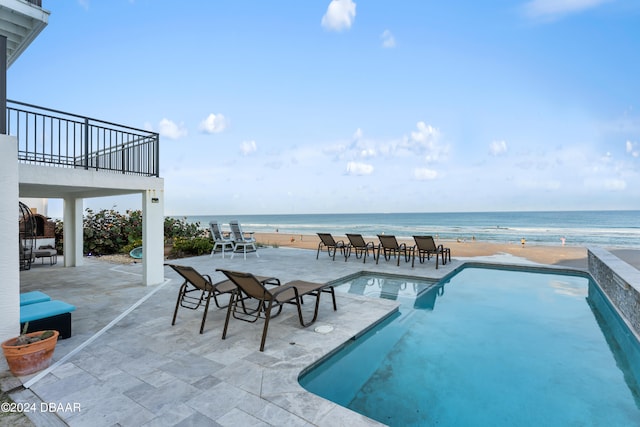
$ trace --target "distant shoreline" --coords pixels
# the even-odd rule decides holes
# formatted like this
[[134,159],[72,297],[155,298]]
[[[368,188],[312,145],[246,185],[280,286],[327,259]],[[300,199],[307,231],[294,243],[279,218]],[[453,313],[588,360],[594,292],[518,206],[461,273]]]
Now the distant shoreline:
[[431,235],[444,241],[467,242],[486,242],[519,245],[522,238],[533,245],[562,246],[563,241],[568,246],[586,247],[593,245],[603,247],[617,247],[633,249],[640,249],[640,228],[637,223],[640,211],[571,211],[567,212],[499,212],[477,213],[400,213],[378,214],[372,213],[350,214],[325,214],[251,215],[221,216],[213,215],[184,217],[188,222],[199,223],[201,227],[207,228],[209,221],[218,221],[223,230],[228,229],[229,220],[238,220],[246,231],[261,233],[282,233],[310,235],[320,232],[343,236],[347,233],[356,233],[374,237],[379,234],[394,235],[399,238],[412,239],[412,235]]
[[[485,242],[476,241],[466,242],[461,242],[445,240],[440,240],[439,243],[451,249],[452,257],[469,257],[492,256],[503,254],[507,254],[517,257],[521,257],[533,262],[542,264],[574,266],[578,268],[586,268],[587,248],[579,246],[551,246],[525,243],[524,247],[520,244]],[[282,233],[254,233],[257,242],[266,246],[288,247],[313,250],[317,250],[320,241],[317,235]],[[414,241],[410,239],[398,239],[399,242],[403,242],[410,246],[414,246]],[[336,240],[348,241],[345,236],[333,235]],[[377,248],[378,239],[371,238],[366,241],[372,241]]]

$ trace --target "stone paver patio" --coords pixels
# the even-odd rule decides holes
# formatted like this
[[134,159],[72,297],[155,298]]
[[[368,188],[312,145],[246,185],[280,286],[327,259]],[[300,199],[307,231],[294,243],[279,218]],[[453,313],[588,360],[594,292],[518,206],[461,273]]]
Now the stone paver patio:
[[[308,328],[299,326],[295,307],[285,307],[281,315],[272,320],[264,352],[258,352],[263,323],[231,321],[226,341],[221,339],[226,310],[210,307],[204,333],[198,334],[202,311],[179,310],[176,326],[170,326],[178,290],[182,282],[171,268],[165,267],[165,284],[151,287],[141,286],[141,264],[120,265],[87,258],[84,266],[73,268],[39,265],[21,273],[21,291],[41,290],[52,297],[75,305],[72,337],[58,342],[51,371],[20,378],[9,376],[4,358],[0,363],[0,371],[6,371],[0,383],[16,402],[33,402],[38,411],[27,415],[36,426],[200,426],[272,425],[277,426],[371,426],[379,423],[308,392],[296,381],[303,371],[396,310],[398,302],[343,293],[337,293],[338,311],[333,311],[328,295],[323,295],[317,322]],[[203,256],[170,261],[178,264],[189,265],[218,281],[225,277],[215,269],[223,268],[279,278],[283,282],[299,279],[324,283],[362,271],[400,274],[438,280],[463,264],[464,260],[456,259],[436,270],[434,260],[412,268],[410,264],[380,261],[378,265],[370,257],[365,264],[352,256],[347,263],[338,256],[334,262],[324,252],[317,261],[315,251],[284,248],[261,248],[258,257],[251,253],[245,261],[242,257]],[[519,258],[488,257],[484,260],[494,263],[526,262]],[[316,332],[317,326],[332,326],[330,333]],[[308,303],[305,314],[309,317],[313,305]],[[41,412],[43,403],[55,409]]]

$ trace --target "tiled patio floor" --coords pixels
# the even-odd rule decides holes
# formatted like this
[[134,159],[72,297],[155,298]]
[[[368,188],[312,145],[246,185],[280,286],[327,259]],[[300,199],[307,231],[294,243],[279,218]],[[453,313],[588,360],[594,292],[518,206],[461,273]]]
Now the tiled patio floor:
[[[231,322],[226,340],[220,340],[226,310],[210,309],[204,333],[198,334],[202,312],[180,310],[175,327],[171,322],[180,281],[171,268],[165,267],[166,284],[152,287],[141,286],[141,264],[120,265],[87,258],[84,266],[73,268],[37,264],[29,271],[21,272],[21,291],[41,290],[53,297],[73,304],[78,308],[73,314],[73,337],[58,342],[54,357],[54,369],[31,384],[29,390],[19,388],[10,395],[16,401],[53,404],[72,409],[55,413],[37,411],[29,416],[35,425],[108,426],[245,425],[304,426],[374,425],[378,423],[305,391],[297,382],[298,375],[309,366],[396,309],[397,302],[344,294],[338,294],[338,311],[334,311],[326,294],[321,302],[318,322],[307,328],[300,327],[294,307],[287,307],[270,325],[265,351],[258,352],[263,323]],[[354,259],[332,261],[325,253],[316,261],[315,251],[281,248],[267,248],[259,250],[260,258],[251,253],[246,260],[204,256],[175,260],[212,276],[216,282],[224,277],[215,268],[226,268],[279,278],[283,282],[296,279],[325,282],[364,270],[439,278],[461,264],[457,259],[435,271],[434,261],[411,268],[409,264],[381,261],[378,266],[370,258],[366,264]],[[19,379],[4,378],[3,389],[21,385]],[[315,332],[315,327],[330,324],[334,330],[325,334]],[[34,376],[21,378],[22,382],[34,381]],[[132,306],[143,298],[148,298],[131,311]],[[0,371],[7,370],[3,359]]]
[[[149,287],[142,286],[141,264],[120,265],[87,258],[83,267],[63,268],[61,259],[56,266],[36,264],[31,270],[21,272],[21,291],[41,290],[53,297],[73,304],[78,308],[73,314],[73,337],[58,342],[51,370],[17,379],[9,374],[4,357],[0,362],[0,385],[15,401],[35,403],[36,412],[27,415],[36,426],[279,426],[372,426],[378,423],[306,391],[297,382],[302,371],[397,309],[395,301],[341,293],[337,295],[338,311],[334,311],[326,294],[321,302],[318,321],[306,329],[299,325],[295,308],[289,307],[271,323],[264,353],[258,352],[263,323],[231,322],[226,340],[220,339],[226,310],[210,308],[204,333],[198,334],[202,311],[180,310],[176,326],[170,326],[180,281],[174,271],[165,266],[165,284]],[[317,261],[315,251],[284,248],[262,248],[258,259],[253,253],[246,259],[203,256],[170,261],[193,267],[217,281],[224,278],[215,268],[223,268],[279,278],[283,282],[298,279],[325,283],[361,271],[393,273],[433,279],[439,279],[469,260],[497,263],[533,264],[523,259],[500,255],[482,258],[456,259],[436,271],[434,261],[411,268],[410,264],[381,261],[378,266],[370,257],[365,265],[352,257],[346,263],[339,257],[333,262],[324,252]],[[621,254],[637,268],[640,251]],[[314,328],[326,325],[334,327],[330,333],[317,333]],[[40,411],[52,403],[57,411]],[[581,265],[567,264],[573,268],[585,268]]]

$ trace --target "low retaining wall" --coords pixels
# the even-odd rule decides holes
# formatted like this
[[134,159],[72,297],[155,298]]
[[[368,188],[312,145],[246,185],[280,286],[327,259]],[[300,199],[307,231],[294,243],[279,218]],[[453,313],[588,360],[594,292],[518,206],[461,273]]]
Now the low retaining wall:
[[597,283],[617,309],[631,329],[635,331],[636,336],[640,336],[640,271],[617,257],[611,253],[601,248],[588,248],[588,270]]

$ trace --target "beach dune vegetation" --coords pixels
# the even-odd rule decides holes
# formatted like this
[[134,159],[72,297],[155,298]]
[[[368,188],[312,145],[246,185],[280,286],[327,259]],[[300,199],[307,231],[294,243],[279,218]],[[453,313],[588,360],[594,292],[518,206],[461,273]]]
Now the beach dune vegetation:
[[[95,256],[128,253],[134,248],[142,245],[142,210],[127,210],[124,214],[112,209],[104,209],[97,212],[87,208],[83,217],[83,254]],[[176,257],[194,255],[201,255],[212,250],[213,244],[208,229],[202,229],[199,222],[193,223],[187,222],[185,218],[181,219],[166,217],[164,221],[164,237],[165,245],[171,247],[171,256]],[[56,240],[56,248],[61,255],[63,251],[63,224],[62,220],[57,220],[55,228]]]

